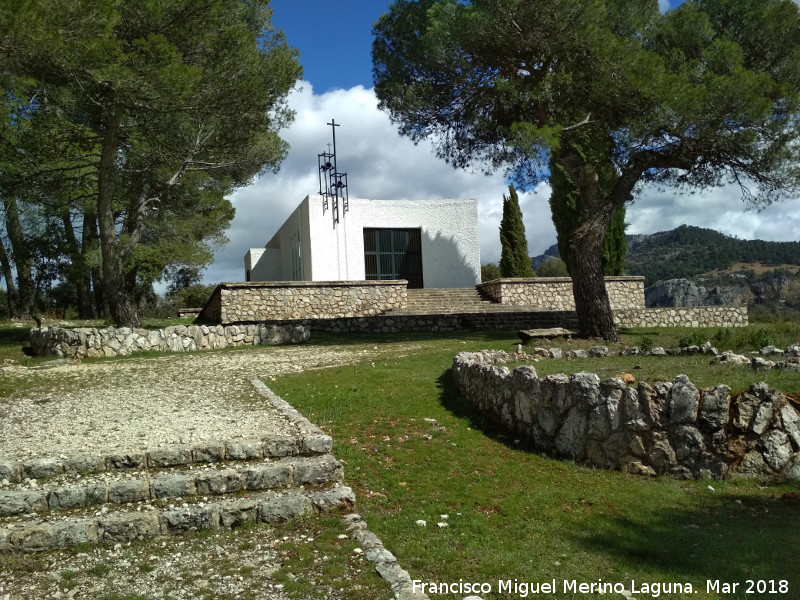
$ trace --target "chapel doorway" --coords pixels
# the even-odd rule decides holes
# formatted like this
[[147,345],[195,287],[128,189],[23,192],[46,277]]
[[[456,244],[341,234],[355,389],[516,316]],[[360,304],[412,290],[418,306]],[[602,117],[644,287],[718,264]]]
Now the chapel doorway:
[[408,288],[423,288],[421,240],[421,229],[388,229],[366,228],[363,230],[364,236],[365,274],[367,280],[389,280],[404,279],[408,281]]

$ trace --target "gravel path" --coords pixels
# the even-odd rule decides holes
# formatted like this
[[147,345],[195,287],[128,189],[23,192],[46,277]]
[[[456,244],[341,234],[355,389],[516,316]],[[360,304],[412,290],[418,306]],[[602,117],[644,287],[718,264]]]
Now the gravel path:
[[157,448],[176,443],[192,443],[240,438],[254,439],[277,433],[295,434],[292,424],[262,402],[250,402],[258,396],[247,379],[255,375],[264,379],[305,369],[330,367],[366,359],[366,352],[303,346],[246,351],[165,355],[154,358],[105,362],[86,361],[81,363],[56,361],[50,366],[35,368],[12,367],[3,369],[2,377],[24,380],[26,391],[0,399],[0,457],[18,460],[36,456],[107,454],[122,450],[130,452]]
[[[181,354],[115,361],[54,362],[34,368],[15,366],[0,368],[0,377],[12,392],[0,400],[0,457],[18,459],[33,456],[55,456],[157,448],[172,443],[260,437],[270,433],[289,432],[290,423],[259,399],[248,379],[255,376],[267,381],[282,374],[372,360],[386,352],[378,349],[329,348],[298,346],[239,351]],[[0,563],[0,600],[98,599],[234,599],[257,598],[284,600],[289,598],[273,576],[276,570],[292,565],[299,546],[309,546],[314,561],[301,572],[287,577],[308,582],[313,590],[301,598],[326,599],[348,598],[349,594],[337,588],[354,576],[375,578],[376,600],[388,600],[393,595],[361,554],[353,553],[354,544],[343,524],[337,533],[342,547],[332,557],[313,551],[314,539],[323,534],[312,518],[286,527],[279,533],[267,526],[195,536],[175,536],[150,542],[16,556]],[[335,560],[348,575],[331,585],[324,574]]]

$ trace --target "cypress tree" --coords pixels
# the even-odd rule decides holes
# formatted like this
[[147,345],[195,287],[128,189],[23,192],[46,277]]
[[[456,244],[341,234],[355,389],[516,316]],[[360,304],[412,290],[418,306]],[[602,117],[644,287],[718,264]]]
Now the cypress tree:
[[519,204],[517,193],[513,185],[509,185],[509,197],[503,196],[503,214],[500,226],[501,253],[500,270],[502,277],[533,277],[534,273],[528,253],[527,244],[521,210]]
[[[560,255],[570,269],[580,257],[569,257],[568,239],[581,222],[585,208],[575,184],[561,165],[555,165],[551,172],[550,182],[552,190],[550,204],[552,217],[557,233],[557,241]],[[604,234],[601,251],[601,260],[605,276],[616,276],[624,273],[626,251],[625,224],[626,209],[623,205],[613,213],[610,225]],[[595,132],[582,132],[576,135],[582,152],[589,157],[602,156],[601,152],[608,150],[603,146],[609,142],[603,135]],[[616,176],[611,163],[597,160],[603,167],[596,172],[601,184],[609,185],[614,182]]]

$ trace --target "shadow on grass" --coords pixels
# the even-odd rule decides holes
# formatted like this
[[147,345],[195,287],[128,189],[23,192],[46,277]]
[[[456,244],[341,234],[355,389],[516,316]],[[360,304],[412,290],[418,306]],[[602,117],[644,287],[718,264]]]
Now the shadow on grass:
[[472,429],[479,431],[492,440],[502,444],[510,449],[525,451],[542,456],[547,456],[535,448],[531,442],[512,433],[502,426],[484,415],[460,394],[453,380],[451,369],[447,369],[437,380],[437,387],[439,391],[439,400],[442,406],[454,416],[467,421]]
[[[795,597],[800,586],[800,564],[795,560],[800,550],[800,536],[786,534],[790,531],[797,531],[800,524],[800,502],[795,495],[776,489],[774,495],[738,494],[719,494],[696,508],[661,507],[652,499],[642,499],[652,507],[645,511],[620,510],[626,515],[597,516],[591,525],[566,533],[588,552],[610,554],[621,564],[635,564],[643,571],[673,573],[677,582],[686,578],[744,583],[747,579],[760,580],[788,580]],[[789,598],[788,594],[769,593],[761,595],[750,593],[747,598]],[[725,597],[745,598],[743,594]],[[744,585],[740,585],[737,591],[744,592]]]

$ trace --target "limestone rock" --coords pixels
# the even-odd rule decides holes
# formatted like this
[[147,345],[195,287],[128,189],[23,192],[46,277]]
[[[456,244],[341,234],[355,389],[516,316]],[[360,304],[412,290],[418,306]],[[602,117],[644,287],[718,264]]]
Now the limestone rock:
[[679,375],[674,379],[669,398],[669,412],[671,424],[687,424],[696,422],[699,403],[699,393],[697,389],[691,382],[686,375]]

